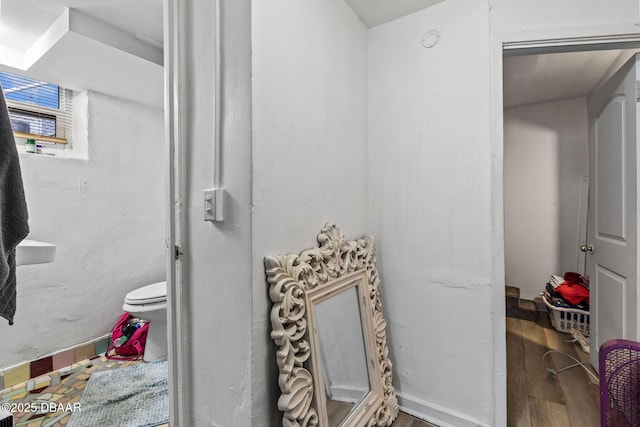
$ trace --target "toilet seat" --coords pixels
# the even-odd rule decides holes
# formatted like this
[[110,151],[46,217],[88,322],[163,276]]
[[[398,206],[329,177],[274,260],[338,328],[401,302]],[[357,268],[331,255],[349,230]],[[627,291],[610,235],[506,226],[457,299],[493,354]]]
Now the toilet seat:
[[134,290],[127,294],[124,301],[126,305],[144,305],[165,302],[167,297],[166,285],[166,281],[154,283]]
[[147,334],[143,359],[148,362],[155,361],[167,356],[168,349],[167,342],[167,286],[166,281],[154,283],[134,290],[127,294],[122,309],[131,315],[136,318],[144,319],[149,322],[149,328]]

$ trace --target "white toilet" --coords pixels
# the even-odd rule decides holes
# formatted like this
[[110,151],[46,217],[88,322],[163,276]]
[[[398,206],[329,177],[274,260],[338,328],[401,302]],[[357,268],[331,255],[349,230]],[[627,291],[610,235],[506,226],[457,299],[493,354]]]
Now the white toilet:
[[167,346],[167,319],[166,300],[167,296],[166,281],[155,283],[133,290],[127,294],[124,301],[123,310],[138,318],[149,321],[149,325],[144,353],[143,360],[148,362],[157,360],[166,356],[168,351]]

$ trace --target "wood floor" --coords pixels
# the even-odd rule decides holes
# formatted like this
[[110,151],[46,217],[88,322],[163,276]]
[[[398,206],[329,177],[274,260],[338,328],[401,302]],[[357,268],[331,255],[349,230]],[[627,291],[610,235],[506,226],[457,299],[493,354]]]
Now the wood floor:
[[422,420],[416,418],[402,412],[400,412],[397,418],[392,425],[392,427],[438,427],[434,425]]
[[583,352],[577,344],[565,343],[570,337],[551,328],[547,319],[542,319],[539,324],[529,321],[507,318],[507,414],[508,426],[519,427],[581,427],[600,426],[599,417],[599,389],[595,380],[580,367],[571,368],[554,376],[545,371],[547,367],[558,369],[576,363],[563,355],[553,354],[547,357],[543,367],[542,360],[544,353],[550,350],[562,351],[588,364],[589,355]]
[[[327,410],[330,421],[330,427],[337,427],[340,423],[340,421],[344,419],[353,407],[353,404],[349,404],[328,399],[327,400]],[[393,422],[392,427],[437,427],[437,426],[411,416],[400,411],[396,420]]]

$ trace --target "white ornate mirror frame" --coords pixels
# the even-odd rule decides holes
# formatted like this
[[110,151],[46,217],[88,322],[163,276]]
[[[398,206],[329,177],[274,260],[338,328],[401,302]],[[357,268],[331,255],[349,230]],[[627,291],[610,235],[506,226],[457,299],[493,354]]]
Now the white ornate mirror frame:
[[336,225],[326,224],[318,236],[319,247],[307,250],[298,255],[293,254],[277,257],[266,257],[265,262],[270,298],[274,304],[271,313],[272,330],[271,335],[277,346],[276,357],[279,370],[279,385],[282,393],[278,401],[278,409],[284,412],[283,425],[288,427],[313,426],[328,427],[328,420],[315,316],[315,305],[352,287],[357,287],[370,384],[370,390],[342,422],[342,426],[389,426],[395,419],[398,412],[397,398],[392,382],[392,365],[389,359],[386,337],[386,322],[383,318],[379,288],[379,279],[375,266],[375,251],[373,238],[367,237],[353,241],[345,241],[342,233]]

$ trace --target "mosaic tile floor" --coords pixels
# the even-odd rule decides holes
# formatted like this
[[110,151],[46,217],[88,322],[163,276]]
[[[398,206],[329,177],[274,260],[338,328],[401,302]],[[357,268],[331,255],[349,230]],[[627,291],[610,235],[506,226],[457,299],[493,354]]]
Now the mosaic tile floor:
[[[92,372],[104,368],[125,367],[135,363],[144,363],[139,361],[111,361],[99,356],[90,360],[85,360],[37,379],[16,385],[0,391],[0,405],[5,406],[9,404],[14,417],[14,426],[19,427],[58,427],[65,426],[69,421],[75,403],[79,402],[87,382]],[[170,424],[164,424],[158,427],[168,427]]]

